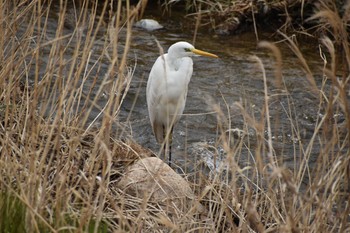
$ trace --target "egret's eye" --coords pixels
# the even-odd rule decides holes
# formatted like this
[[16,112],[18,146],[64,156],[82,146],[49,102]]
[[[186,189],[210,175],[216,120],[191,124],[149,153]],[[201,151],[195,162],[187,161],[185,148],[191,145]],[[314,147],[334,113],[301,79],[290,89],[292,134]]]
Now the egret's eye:
[[185,52],[191,52],[191,49],[189,48],[184,48]]

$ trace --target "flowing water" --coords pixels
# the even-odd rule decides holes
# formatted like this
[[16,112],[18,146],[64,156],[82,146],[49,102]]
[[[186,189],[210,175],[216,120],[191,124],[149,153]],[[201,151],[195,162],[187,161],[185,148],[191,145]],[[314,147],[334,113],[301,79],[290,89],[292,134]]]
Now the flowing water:
[[[200,158],[198,151],[204,145],[215,146],[221,155],[222,148],[215,144],[219,137],[217,113],[213,113],[213,106],[220,106],[232,130],[227,132],[237,139],[237,132],[244,131],[248,136],[237,159],[243,163],[250,163],[253,156],[256,140],[256,133],[253,126],[245,123],[241,112],[235,103],[240,103],[252,117],[259,121],[264,104],[264,84],[262,71],[251,56],[256,56],[261,59],[266,70],[267,82],[270,98],[269,107],[273,129],[272,139],[276,155],[283,159],[287,166],[292,166],[294,158],[300,158],[300,141],[307,143],[313,133],[317,119],[320,115],[318,102],[311,92],[300,62],[284,42],[276,43],[282,52],[283,60],[283,65],[282,69],[286,90],[278,92],[274,85],[274,61],[269,51],[257,47],[257,41],[254,33],[246,33],[241,35],[220,37],[200,30],[195,41],[196,48],[217,54],[220,58],[216,59],[201,57],[194,57],[194,71],[189,87],[187,101],[183,117],[174,128],[173,153],[173,159],[181,165],[185,163],[193,163]],[[132,138],[143,146],[158,153],[159,147],[154,137],[148,117],[145,92],[148,75],[151,68],[159,53],[156,42],[157,39],[165,51],[172,44],[178,41],[184,41],[193,42],[193,31],[183,27],[183,17],[161,21],[165,29],[151,32],[136,28],[133,29],[133,35],[132,44],[129,55],[129,63],[132,67],[136,63],[134,74],[129,91],[123,103],[119,120],[129,126]],[[322,81],[322,71],[323,62],[319,54],[319,47],[306,40],[299,42],[299,46],[312,70],[319,85]],[[51,18],[47,21],[50,24],[47,37],[54,38],[57,25],[55,18]],[[105,58],[100,66],[100,70],[90,75],[103,75],[108,69],[109,61]],[[103,42],[97,41],[92,49],[97,52],[103,46]],[[94,108],[90,117],[91,121],[99,114],[100,109]],[[209,165],[213,163],[208,153],[201,153]],[[85,85],[87,90],[92,85],[94,79],[87,78]],[[316,159],[318,152],[315,145],[312,159]],[[102,98],[98,102],[102,109],[106,101]],[[270,40],[266,35],[259,34],[260,39]],[[94,53],[89,62],[94,63]],[[294,132],[300,132],[300,139]],[[102,34],[97,40],[103,38]],[[73,30],[68,28],[67,32]]]
[[[268,90],[271,96],[269,106],[273,131],[273,143],[276,155],[283,159],[287,166],[293,166],[295,158],[300,159],[300,141],[307,142],[312,136],[318,116],[320,116],[318,102],[311,92],[306,77],[299,60],[283,42],[277,44],[281,50],[283,58],[283,74],[286,90],[281,92],[277,91],[274,85],[274,60],[268,51],[257,47],[256,34],[250,33],[234,36],[219,37],[200,31],[195,41],[195,47],[216,54],[221,58],[215,59],[200,57],[194,57],[194,71],[189,87],[187,101],[183,117],[176,125],[174,131],[173,150],[174,158],[181,164],[188,162],[192,164],[201,157],[210,165],[213,166],[212,153],[204,148],[215,146],[221,155],[222,148],[214,143],[219,139],[217,114],[213,112],[213,105],[219,106],[230,122],[231,132],[245,131],[250,136],[237,159],[244,163],[251,163],[256,141],[256,132],[252,127],[245,125],[241,111],[236,106],[236,102],[240,103],[257,120],[261,119],[261,114],[264,104],[264,85],[262,72],[251,56],[257,56],[262,60],[266,70]],[[161,22],[166,29],[152,32],[135,29],[134,34],[132,51],[137,59],[137,65],[132,85],[127,100],[123,105],[124,113],[124,119],[131,114],[129,119],[133,138],[142,145],[158,153],[159,149],[152,132],[147,112],[145,90],[149,72],[159,53],[155,40],[158,40],[165,51],[173,43],[179,41],[192,41],[193,31],[185,30],[180,25],[167,25],[167,22]],[[308,64],[315,73],[315,77],[320,83],[322,80],[321,70],[323,65],[317,44],[311,44],[307,41],[303,41],[298,45],[306,57]],[[294,126],[300,134],[300,139],[293,131]],[[316,145],[314,149],[314,160],[318,153]],[[268,36],[258,35],[268,41]],[[134,98],[137,98],[136,104],[132,105]],[[291,127],[291,118],[295,119]],[[233,133],[233,137],[237,137],[237,133]]]

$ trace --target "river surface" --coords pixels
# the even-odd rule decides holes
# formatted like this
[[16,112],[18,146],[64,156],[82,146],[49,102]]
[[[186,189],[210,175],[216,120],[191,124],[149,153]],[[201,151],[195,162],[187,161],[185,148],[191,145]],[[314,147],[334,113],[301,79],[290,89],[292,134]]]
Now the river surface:
[[[259,122],[264,106],[264,84],[262,71],[251,56],[257,56],[262,60],[266,73],[269,96],[269,105],[274,151],[275,155],[287,166],[295,166],[294,159],[302,159],[302,147],[306,147],[308,142],[313,134],[317,120],[323,112],[319,110],[318,101],[310,90],[305,74],[298,59],[284,42],[275,43],[281,50],[283,58],[283,65],[282,70],[285,86],[284,91],[278,91],[274,85],[274,60],[269,50],[258,48],[256,37],[252,32],[233,36],[218,36],[201,29],[196,37],[195,44],[196,48],[217,54],[220,59],[215,59],[203,57],[194,57],[194,71],[189,87],[187,101],[183,117],[176,125],[174,129],[173,152],[173,160],[181,167],[185,166],[194,167],[193,164],[203,159],[209,166],[213,166],[212,154],[216,149],[220,156],[225,156],[221,145],[216,143],[220,137],[219,126],[223,121],[227,122],[224,127],[226,132],[232,137],[233,145],[243,137],[236,132],[244,132],[244,141],[240,151],[236,155],[236,160],[243,164],[248,164],[253,161],[257,138],[255,128],[243,118],[242,113],[235,103],[240,103],[252,118]],[[129,66],[135,69],[127,96],[123,102],[119,120],[128,128],[124,137],[131,135],[132,139],[155,152],[159,153],[159,147],[152,132],[148,116],[145,91],[148,75],[154,62],[159,55],[156,39],[166,51],[169,46],[178,41],[193,42],[193,31],[188,26],[184,27],[185,18],[177,16],[166,20],[156,18],[163,25],[164,29],[151,32],[138,28],[133,28],[132,44],[129,54]],[[322,72],[323,62],[320,56],[319,46],[313,40],[299,41],[298,45],[313,73],[317,83],[320,87],[323,79]],[[54,39],[57,18],[51,17],[48,22],[47,40]],[[94,120],[107,101],[101,97],[97,103],[101,106],[92,110],[90,121]],[[104,59],[99,66],[99,73],[92,72],[91,75],[102,75],[107,71],[109,63],[108,59]],[[103,44],[104,35],[100,35],[92,48],[97,54]],[[219,106],[224,116],[219,122],[217,113],[213,113],[213,106]],[[315,161],[319,152],[318,146],[314,145],[310,162]],[[87,90],[96,81],[92,78],[87,78],[85,85]],[[274,40],[267,35],[259,33],[259,40]],[[146,13],[143,18],[154,17],[152,12]],[[94,65],[94,52],[90,61]],[[70,41],[72,48],[74,48],[74,42]],[[210,146],[215,149],[205,150]],[[67,27],[66,32],[72,31]],[[267,138],[267,130],[264,137]]]
[[[318,102],[311,92],[305,74],[297,57],[291,52],[286,43],[276,43],[282,52],[283,60],[283,74],[286,89],[281,92],[276,91],[274,84],[274,60],[268,51],[257,47],[257,41],[254,33],[246,33],[241,35],[220,37],[203,32],[199,32],[195,41],[195,47],[216,54],[221,58],[215,59],[200,57],[194,57],[194,71],[189,87],[187,101],[183,117],[176,125],[174,131],[173,150],[173,158],[181,164],[192,164],[203,158],[207,164],[213,168],[215,150],[221,155],[223,150],[221,146],[216,143],[221,134],[218,130],[220,123],[217,118],[217,114],[213,113],[213,106],[218,105],[225,116],[224,118],[231,126],[226,125],[227,132],[232,132],[231,136],[236,139],[239,131],[243,131],[246,135],[244,145],[236,159],[246,165],[252,161],[256,140],[256,131],[242,118],[242,113],[236,106],[236,102],[240,103],[252,117],[259,121],[264,104],[264,85],[262,72],[251,56],[258,56],[262,61],[266,70],[267,82],[270,99],[270,112],[273,130],[273,144],[276,155],[288,166],[295,165],[294,160],[302,158],[301,147],[306,146],[314,131],[316,120],[320,116]],[[148,32],[141,29],[134,29],[132,52],[137,60],[137,66],[127,98],[123,105],[124,112],[122,119],[128,119],[133,139],[142,145],[158,153],[159,149],[152,132],[148,116],[145,93],[148,74],[159,53],[155,40],[157,39],[165,51],[169,46],[178,41],[184,41],[193,42],[193,31],[183,29],[180,24],[176,26],[160,21],[165,26],[163,30]],[[299,45],[319,85],[322,80],[322,71],[323,62],[319,55],[319,48],[315,42],[301,41]],[[315,145],[311,160],[315,160],[319,151]],[[260,39],[271,40],[268,36],[259,34]],[[206,148],[213,146],[216,149],[212,150]]]

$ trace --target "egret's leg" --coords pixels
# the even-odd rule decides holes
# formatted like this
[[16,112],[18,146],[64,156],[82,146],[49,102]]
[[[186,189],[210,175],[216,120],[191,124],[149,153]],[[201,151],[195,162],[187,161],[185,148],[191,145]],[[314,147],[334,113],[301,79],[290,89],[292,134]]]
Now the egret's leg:
[[171,168],[171,151],[172,139],[173,131],[173,127],[171,127],[171,129],[169,133],[169,135],[167,135],[167,133],[165,129],[165,126],[163,126],[163,131],[164,135],[163,135],[166,141],[164,143],[163,147],[164,155],[164,159],[166,159],[168,154],[168,164]]
[[166,137],[167,139],[166,135],[167,137],[166,133],[166,129],[164,125],[163,126],[163,137],[166,141],[164,143],[163,148],[164,160],[166,160],[167,156],[167,142]]
[[171,157],[172,153],[171,155],[172,141],[173,131],[173,127],[172,125],[169,136],[169,141],[168,139],[169,143],[169,158],[168,163],[171,168]]

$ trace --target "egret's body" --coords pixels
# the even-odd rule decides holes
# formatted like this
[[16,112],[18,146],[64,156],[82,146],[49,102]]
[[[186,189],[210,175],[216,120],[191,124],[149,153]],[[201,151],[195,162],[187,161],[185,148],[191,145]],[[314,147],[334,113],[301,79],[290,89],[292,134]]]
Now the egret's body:
[[[165,138],[169,144],[171,143],[172,131],[174,125],[180,118],[184,110],[186,101],[188,87],[193,71],[193,60],[189,57],[195,54],[212,57],[217,57],[216,55],[201,51],[196,49],[190,44],[186,42],[177,42],[170,47],[167,53],[158,57],[151,70],[148,81],[146,93],[149,116],[153,130],[158,143],[164,143]],[[169,154],[169,164],[171,159]]]

